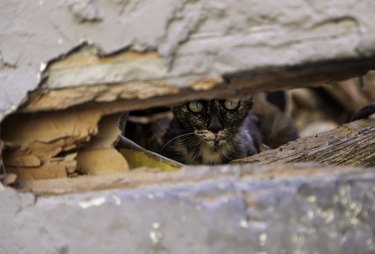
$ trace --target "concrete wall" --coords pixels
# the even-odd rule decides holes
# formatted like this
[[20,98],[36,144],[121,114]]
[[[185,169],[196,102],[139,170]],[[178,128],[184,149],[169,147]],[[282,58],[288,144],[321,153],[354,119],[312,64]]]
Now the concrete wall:
[[[347,254],[358,253],[374,253],[375,207],[375,169],[323,168],[299,165],[287,167],[268,166],[259,168],[249,166],[209,168],[205,167],[187,168],[176,174],[155,176],[154,183],[123,189],[77,194],[67,194],[59,196],[36,196],[1,187],[0,194],[0,253],[14,254],[19,253],[57,253],[61,254],[72,253],[136,253],[202,254],[295,253]],[[129,179],[137,180],[137,173],[126,176]]]
[[[159,173],[151,184],[132,184],[135,172],[125,176],[130,184],[117,189],[83,193],[64,193],[60,195],[37,195],[0,186],[0,253],[201,253],[259,253],[375,253],[375,209],[374,169],[337,169],[305,166],[280,168],[272,166],[261,169],[248,166],[241,168],[232,166],[213,168],[186,168],[181,172],[169,174]],[[0,4],[0,120],[26,100],[28,92],[33,90],[54,89],[95,84],[76,82],[74,74],[63,84],[50,77],[48,82],[40,82],[49,61],[64,56],[84,41],[94,44],[97,55],[114,55],[118,52],[150,52],[158,56],[154,65],[146,65],[152,75],[159,79],[168,79],[171,87],[187,87],[202,78],[210,78],[219,83],[223,74],[251,70],[257,67],[293,65],[347,57],[361,58],[375,54],[375,1],[329,0],[324,1],[306,0],[240,0],[236,1],[198,0],[78,0],[46,1],[2,0]],[[114,77],[137,70],[144,74],[146,67],[141,64],[127,72],[120,70],[114,73],[112,67],[100,73],[101,77]],[[128,83],[145,77],[141,74],[130,78],[125,74]],[[113,95],[109,90],[102,101]],[[123,80],[112,80],[110,87]]]
[[[372,0],[355,1],[351,0],[328,0],[323,2],[311,0],[290,0],[286,1],[270,0],[265,1],[247,0],[240,1],[182,0],[158,0],[154,1],[132,0],[87,0],[39,1],[3,0],[0,4],[0,118],[17,108],[26,97],[28,91],[37,89],[42,71],[46,66],[47,62],[66,53],[84,41],[90,42],[96,45],[105,53],[110,54],[122,49],[137,51],[151,51],[160,53],[166,69],[163,77],[180,79],[170,84],[176,86],[191,85],[191,80],[209,76],[219,80],[223,73],[252,69],[260,66],[294,64],[341,57],[358,57],[375,53],[375,26],[373,20],[375,5]],[[49,84],[52,89],[60,84]]]

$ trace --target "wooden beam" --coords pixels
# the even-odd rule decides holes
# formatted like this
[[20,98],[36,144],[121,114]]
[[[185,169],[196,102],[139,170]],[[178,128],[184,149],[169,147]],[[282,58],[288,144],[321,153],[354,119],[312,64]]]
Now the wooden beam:
[[282,163],[311,162],[315,162],[327,165],[344,165],[360,167],[375,167],[375,120],[364,119],[349,123],[333,130],[322,133],[309,137],[301,138],[275,149],[265,151],[250,157],[236,160],[231,163],[235,164],[254,163],[259,164]]

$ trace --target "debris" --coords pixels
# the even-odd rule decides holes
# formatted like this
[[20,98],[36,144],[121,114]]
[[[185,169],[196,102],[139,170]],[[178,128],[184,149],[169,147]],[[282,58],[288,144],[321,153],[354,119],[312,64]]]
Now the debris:
[[[3,123],[2,128],[2,138],[4,139],[5,149],[3,152],[4,162],[7,171],[14,173],[22,180],[27,179],[45,179],[65,177],[72,175],[76,172],[90,174],[94,174],[108,170],[108,172],[128,170],[127,162],[114,147],[120,131],[117,127],[117,119],[118,115],[114,115],[102,118],[100,122],[103,112],[89,109],[85,110],[68,110],[57,112],[46,112],[35,114],[18,114],[9,116]],[[94,163],[93,157],[97,163]]]
[[6,186],[10,186],[14,184],[15,184],[15,183],[17,179],[17,175],[12,173],[10,173],[5,175],[4,175],[2,179],[1,178],[1,183]]
[[158,154],[145,149],[139,146],[130,140],[122,136],[119,143],[117,146],[120,151],[127,160],[129,164],[130,168],[134,168],[145,167],[152,169],[153,168],[157,168],[163,171],[175,171],[182,167],[182,164],[167,158]]

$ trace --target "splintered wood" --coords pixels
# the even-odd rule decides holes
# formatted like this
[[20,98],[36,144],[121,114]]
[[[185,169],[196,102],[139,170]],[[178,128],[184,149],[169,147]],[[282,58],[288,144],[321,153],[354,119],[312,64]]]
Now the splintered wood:
[[64,177],[77,173],[94,174],[99,174],[104,167],[107,172],[122,172],[128,170],[127,162],[113,147],[118,138],[119,132],[116,122],[119,115],[105,117],[100,121],[102,115],[101,111],[85,110],[69,110],[57,112],[46,112],[35,114],[18,114],[10,116],[3,122],[1,135],[5,143],[6,148],[3,154],[5,166],[8,172],[15,172],[20,179],[44,179]]

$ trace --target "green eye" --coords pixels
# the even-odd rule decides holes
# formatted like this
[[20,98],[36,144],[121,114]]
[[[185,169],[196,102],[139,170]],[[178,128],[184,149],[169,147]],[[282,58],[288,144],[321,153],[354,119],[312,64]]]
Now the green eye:
[[195,113],[198,113],[202,111],[203,109],[203,104],[201,102],[197,101],[193,101],[189,103],[188,106],[191,111]]
[[239,100],[225,100],[224,105],[226,109],[231,110],[237,109],[239,105]]

